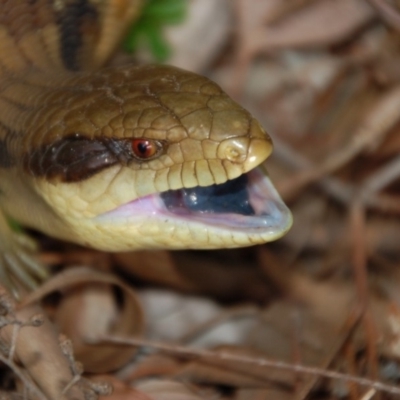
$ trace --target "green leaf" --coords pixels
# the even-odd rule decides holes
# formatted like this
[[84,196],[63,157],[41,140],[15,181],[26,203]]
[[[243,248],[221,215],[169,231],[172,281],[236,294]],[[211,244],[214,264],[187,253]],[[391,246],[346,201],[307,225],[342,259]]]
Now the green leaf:
[[147,35],[149,43],[150,48],[152,53],[155,57],[158,62],[163,62],[167,60],[171,52],[170,47],[163,37],[161,26],[154,24],[151,30],[149,24],[149,29]]
[[11,218],[7,217],[7,221],[12,230],[16,232],[23,232],[23,228],[22,227],[18,222]]
[[144,16],[151,18],[155,18],[161,21],[166,24],[172,24],[181,23],[184,19],[186,15],[186,8],[187,2],[184,0],[153,0],[148,2],[148,5],[144,11]]
[[163,36],[163,30],[164,26],[178,24],[182,22],[186,16],[187,0],[147,0],[141,17],[131,28],[124,43],[125,50],[132,53],[141,46],[147,46],[151,52],[156,61],[161,62],[165,61],[169,56],[171,52],[171,48]]

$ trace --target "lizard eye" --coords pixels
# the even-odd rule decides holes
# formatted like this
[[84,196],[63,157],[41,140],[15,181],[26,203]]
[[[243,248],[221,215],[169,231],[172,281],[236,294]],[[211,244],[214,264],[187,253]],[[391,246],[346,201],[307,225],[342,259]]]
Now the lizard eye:
[[132,139],[131,144],[132,151],[134,156],[140,160],[150,160],[158,156],[162,150],[162,146],[161,142],[155,140],[143,139]]

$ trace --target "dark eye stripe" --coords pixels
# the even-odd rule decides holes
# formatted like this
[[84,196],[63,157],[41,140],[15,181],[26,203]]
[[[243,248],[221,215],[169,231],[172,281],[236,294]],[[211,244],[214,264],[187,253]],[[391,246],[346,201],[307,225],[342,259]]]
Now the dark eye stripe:
[[102,140],[92,140],[82,137],[70,136],[50,145],[41,146],[33,152],[24,156],[24,166],[26,171],[31,174],[38,177],[44,177],[50,180],[58,179],[64,182],[78,182],[87,179],[102,170],[118,163],[118,158]]
[[[90,139],[80,135],[77,134],[66,137],[50,145],[44,145],[27,154],[23,158],[24,169],[30,174],[37,177],[43,177],[49,180],[58,180],[64,182],[78,182],[87,179],[101,171],[116,164],[127,165],[132,162],[144,162],[147,160],[140,160],[132,153],[131,144],[132,138],[117,139],[109,138],[98,138]],[[165,142],[157,141],[159,146],[163,146]],[[159,155],[163,152],[160,150]]]

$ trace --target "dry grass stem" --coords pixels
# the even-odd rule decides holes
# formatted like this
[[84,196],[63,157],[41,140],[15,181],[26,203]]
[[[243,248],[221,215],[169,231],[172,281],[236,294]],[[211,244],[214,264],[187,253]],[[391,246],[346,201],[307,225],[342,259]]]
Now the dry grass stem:
[[[139,339],[112,337],[113,336],[98,337],[95,342],[99,341],[119,344],[124,345],[138,346],[171,354],[181,357],[187,357],[191,359],[211,359],[228,361],[234,363],[252,364],[263,367],[271,367],[278,369],[286,370],[302,374],[308,374],[326,378],[334,379],[357,384],[361,386],[392,394],[400,395],[400,388],[377,381],[332,371],[307,366],[288,363],[276,360],[272,360],[261,358],[252,358],[233,355],[226,353],[217,353],[205,350],[195,350],[175,345],[171,345]],[[89,342],[94,342],[92,337]]]

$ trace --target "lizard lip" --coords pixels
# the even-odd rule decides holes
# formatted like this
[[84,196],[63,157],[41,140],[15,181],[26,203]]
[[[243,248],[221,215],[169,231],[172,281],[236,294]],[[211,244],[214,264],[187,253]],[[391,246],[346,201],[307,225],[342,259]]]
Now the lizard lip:
[[290,228],[292,220],[291,213],[282,200],[268,177],[257,168],[237,178],[221,184],[202,187],[186,188],[168,191],[143,197],[121,206],[96,218],[98,219],[111,219],[116,222],[128,220],[135,217],[164,218],[200,223],[204,225],[225,229],[247,231],[256,233],[275,232],[281,236]]

